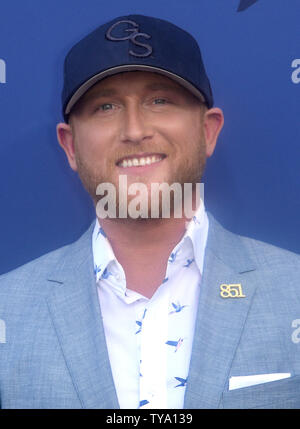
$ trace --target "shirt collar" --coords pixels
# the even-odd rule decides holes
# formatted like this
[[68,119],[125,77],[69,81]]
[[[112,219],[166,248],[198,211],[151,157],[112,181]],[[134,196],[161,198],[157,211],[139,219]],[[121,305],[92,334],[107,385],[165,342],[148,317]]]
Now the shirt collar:
[[[206,213],[203,201],[201,199],[199,207],[192,218],[187,224],[184,236],[176,246],[170,256],[169,260],[185,245],[192,246],[193,257],[201,274],[203,273],[204,256],[207,239],[209,223],[207,213]],[[97,218],[96,220],[92,238],[92,242],[94,262],[94,271],[97,283],[100,279],[107,271],[109,264],[114,266],[115,270],[117,270],[121,273],[121,277],[125,278],[124,272],[122,267],[117,260],[105,233]],[[124,281],[122,288],[125,292],[126,287]]]
[[209,223],[208,217],[205,209],[204,202],[201,200],[198,208],[190,222],[188,223],[185,235],[184,235],[183,239],[188,238],[192,244],[193,248],[193,252],[195,261],[201,274],[203,273],[204,257],[208,233]]
[[94,263],[94,271],[96,278],[97,283],[107,269],[110,262],[117,261],[114,254],[113,250],[109,242],[103,229],[99,223],[98,219],[96,219],[95,225],[92,237],[92,243]]

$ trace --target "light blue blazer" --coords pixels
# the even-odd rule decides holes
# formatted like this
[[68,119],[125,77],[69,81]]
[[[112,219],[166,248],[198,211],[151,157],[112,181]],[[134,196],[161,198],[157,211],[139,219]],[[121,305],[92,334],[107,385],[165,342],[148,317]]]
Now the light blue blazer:
[[[184,405],[186,409],[209,408],[300,408],[300,331],[300,282],[300,256],[258,241],[233,234],[225,229],[209,214],[210,224],[204,266],[196,328]],[[0,399],[2,408],[38,408],[43,409],[58,408],[94,408],[117,409],[119,405],[114,385],[106,346],[93,269],[91,226],[88,231],[76,242],[48,254],[0,277]],[[289,378],[228,390],[233,377],[242,377],[278,373],[290,374]],[[241,285],[240,289],[236,286],[230,289],[225,285]]]

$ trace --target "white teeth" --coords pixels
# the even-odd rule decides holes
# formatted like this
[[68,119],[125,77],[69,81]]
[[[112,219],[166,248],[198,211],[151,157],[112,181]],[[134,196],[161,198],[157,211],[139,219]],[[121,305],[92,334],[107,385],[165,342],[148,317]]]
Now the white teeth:
[[118,165],[123,168],[135,166],[140,166],[149,165],[160,161],[164,158],[162,156],[158,155],[152,155],[154,156],[140,157],[142,158],[125,159]]

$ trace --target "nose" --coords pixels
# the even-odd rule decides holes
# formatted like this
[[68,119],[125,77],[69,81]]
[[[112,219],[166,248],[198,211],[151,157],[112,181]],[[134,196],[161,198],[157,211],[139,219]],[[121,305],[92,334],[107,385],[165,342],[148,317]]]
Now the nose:
[[127,105],[124,110],[122,123],[121,128],[121,141],[124,143],[129,143],[138,144],[142,142],[147,139],[149,139],[153,136],[153,132],[152,125],[147,120],[146,115],[141,106],[137,102],[132,102]]

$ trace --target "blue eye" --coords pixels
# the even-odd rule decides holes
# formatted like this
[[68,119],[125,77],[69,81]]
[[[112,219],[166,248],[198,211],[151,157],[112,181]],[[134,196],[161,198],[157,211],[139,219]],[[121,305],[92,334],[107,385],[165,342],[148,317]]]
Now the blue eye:
[[166,104],[167,102],[167,100],[163,98],[158,98],[154,100],[154,103],[157,104]]
[[102,111],[106,111],[111,109],[113,106],[111,103],[106,103],[104,104],[99,107]]

